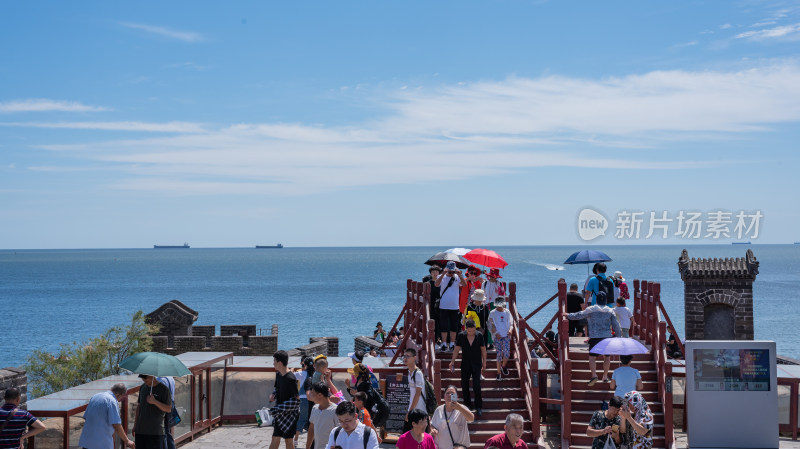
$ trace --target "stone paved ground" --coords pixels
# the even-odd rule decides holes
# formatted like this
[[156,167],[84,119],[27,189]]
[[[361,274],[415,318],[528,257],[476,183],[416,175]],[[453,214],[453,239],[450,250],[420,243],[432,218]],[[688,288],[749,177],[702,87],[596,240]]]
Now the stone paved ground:
[[[181,449],[237,449],[268,448],[272,432],[272,427],[257,428],[255,424],[246,424],[242,425],[226,425],[214,428],[210,433],[203,434],[192,441],[181,445]],[[780,448],[800,449],[800,442],[785,438],[780,438]],[[677,442],[676,448],[686,448],[687,441],[685,433],[676,433]],[[559,448],[559,442],[555,439],[549,439],[544,442],[547,449],[555,449]],[[298,448],[305,448],[306,434],[300,434]],[[385,443],[380,446],[385,449],[394,448],[394,444]],[[280,449],[286,449],[282,443]]]

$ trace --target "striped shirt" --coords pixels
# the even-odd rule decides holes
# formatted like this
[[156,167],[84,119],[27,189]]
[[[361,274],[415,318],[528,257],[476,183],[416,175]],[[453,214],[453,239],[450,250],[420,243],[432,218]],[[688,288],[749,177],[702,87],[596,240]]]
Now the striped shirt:
[[2,433],[0,433],[0,449],[15,449],[19,448],[21,439],[28,426],[30,426],[36,421],[35,417],[25,410],[17,409],[9,420],[8,417],[9,414],[16,406],[12,404],[4,404],[0,409],[0,427],[8,418],[8,423]]

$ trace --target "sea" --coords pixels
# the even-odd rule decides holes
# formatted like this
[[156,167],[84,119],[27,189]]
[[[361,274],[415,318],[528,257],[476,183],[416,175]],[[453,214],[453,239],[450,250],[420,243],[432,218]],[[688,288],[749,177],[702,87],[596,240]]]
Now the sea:
[[[339,336],[341,355],[353,350],[354,337],[371,334],[380,320],[387,329],[395,322],[405,301],[407,279],[421,280],[429,268],[423,263],[435,253],[450,247],[353,247],[295,248],[288,246],[282,249],[229,248],[37,250],[0,250],[0,313],[5,324],[0,342],[0,367],[22,366],[34,348],[56,351],[61,344],[78,343],[98,335],[110,327],[125,324],[137,309],[147,313],[176,298],[199,313],[196,325],[253,324],[268,331],[274,323],[279,327],[279,348],[289,349],[309,343],[309,337]],[[714,258],[743,257],[750,248],[761,264],[754,288],[755,339],[777,341],[778,354],[800,359],[797,294],[800,289],[800,245],[752,245],[638,246],[590,246],[609,255],[609,273],[620,270],[632,289],[634,279],[661,282],[662,301],[681,336],[684,328],[683,286],[676,264],[684,246],[691,257]],[[562,264],[571,253],[585,248],[577,246],[492,246],[509,264],[501,273],[504,281],[516,283],[519,310],[526,315],[556,293],[559,278],[584,285],[589,266]],[[533,327],[540,331],[557,310],[554,302],[531,319]]]

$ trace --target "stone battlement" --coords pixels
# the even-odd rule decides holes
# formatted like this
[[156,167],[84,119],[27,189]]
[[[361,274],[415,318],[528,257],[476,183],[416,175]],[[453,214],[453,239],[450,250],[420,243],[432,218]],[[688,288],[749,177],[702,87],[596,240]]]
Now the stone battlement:
[[278,327],[275,323],[271,330],[271,335],[256,335],[256,325],[220,325],[220,335],[215,335],[216,326],[191,326],[188,330],[189,335],[180,335],[170,336],[160,335],[152,336],[153,342],[153,351],[174,355],[186,352],[232,352],[236,355],[273,355],[278,349]]
[[26,371],[20,368],[12,367],[0,369],[0,404],[4,403],[2,399],[6,389],[14,387],[19,389],[21,394],[20,403],[20,409],[27,409],[27,376]]

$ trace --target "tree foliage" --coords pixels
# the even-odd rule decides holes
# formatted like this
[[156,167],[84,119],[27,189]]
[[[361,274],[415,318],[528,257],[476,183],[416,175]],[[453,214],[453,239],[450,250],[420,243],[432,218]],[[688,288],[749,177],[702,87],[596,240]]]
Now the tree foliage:
[[52,353],[39,349],[35,350],[28,358],[26,366],[30,391],[36,397],[46,395],[108,376],[120,373],[119,362],[136,353],[150,350],[152,346],[151,334],[157,332],[156,326],[146,323],[143,311],[139,310],[133,314],[129,325],[117,326],[106,330],[102,335],[83,342],[74,342],[70,344],[61,344],[58,350]]

